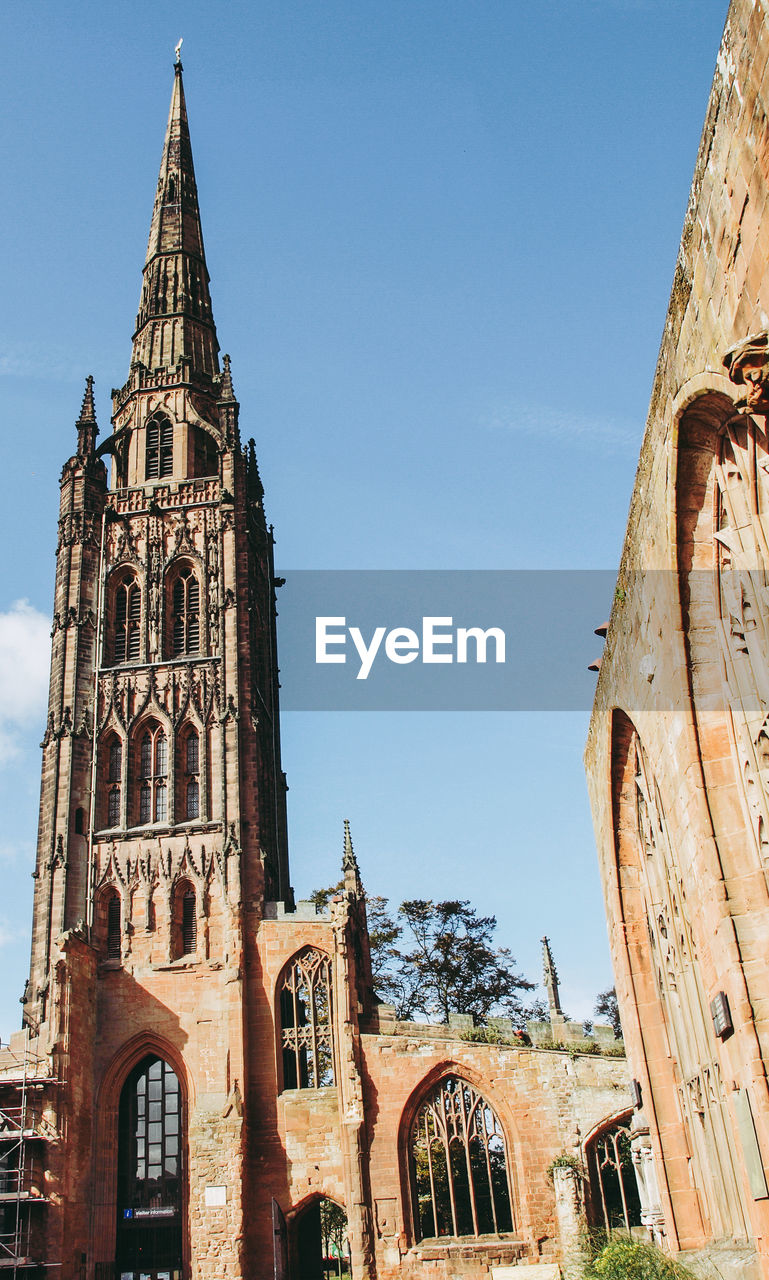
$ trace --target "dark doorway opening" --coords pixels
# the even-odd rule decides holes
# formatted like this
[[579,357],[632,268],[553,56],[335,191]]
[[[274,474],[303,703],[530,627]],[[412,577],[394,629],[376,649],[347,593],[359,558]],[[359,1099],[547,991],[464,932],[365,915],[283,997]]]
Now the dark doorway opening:
[[350,1277],[350,1263],[346,1213],[343,1208],[328,1198],[322,1198],[312,1202],[297,1218],[295,1229],[295,1266],[292,1270],[293,1280],[331,1280],[335,1277]]

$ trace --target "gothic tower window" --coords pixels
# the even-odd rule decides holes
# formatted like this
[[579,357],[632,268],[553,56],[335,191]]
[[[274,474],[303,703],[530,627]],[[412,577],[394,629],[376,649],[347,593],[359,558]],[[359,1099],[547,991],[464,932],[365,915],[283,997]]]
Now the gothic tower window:
[[183,565],[177,571],[170,584],[170,603],[171,625],[170,644],[172,656],[197,655],[200,651],[200,588],[198,579],[190,565]]
[[173,469],[173,426],[169,419],[163,415],[155,415],[148,420],[146,427],[145,478],[149,480],[171,476]]
[[450,1074],[432,1088],[419,1107],[410,1132],[409,1153],[415,1227],[418,1239],[448,1236],[471,1236],[512,1231],[514,1227],[513,1205],[504,1137],[497,1115],[487,1101],[467,1081]]
[[173,958],[177,959],[186,956],[194,955],[197,949],[197,898],[193,886],[186,880],[182,880],[176,887],[173,906],[173,929],[172,946]]
[[200,816],[200,742],[198,734],[192,727],[184,740],[183,751],[184,768],[183,791],[183,805],[181,809],[187,821],[197,820]]
[[139,823],[143,825],[154,822],[166,822],[168,818],[168,741],[164,732],[159,725],[149,725],[142,733],[139,744]]
[[101,816],[100,821],[108,828],[116,828],[122,825],[122,781],[123,743],[116,733],[114,733],[105,740],[100,748],[100,762],[99,769],[101,786],[100,791],[101,798],[100,805]]
[[135,575],[129,573],[120,580],[114,590],[113,607],[112,662],[116,665],[140,660],[141,593]]
[[116,1274],[157,1274],[162,1271],[175,1277],[182,1275],[183,1205],[183,1122],[181,1090],[178,1078],[168,1063],[162,1059],[149,1056],[130,1073],[120,1097],[118,1144],[118,1184]]
[[190,440],[192,455],[192,466],[190,474],[196,477],[208,477],[217,475],[219,468],[218,450],[215,441],[208,432],[199,427],[193,427],[190,431]]
[[312,948],[307,948],[292,959],[284,972],[279,988],[282,1046],[283,1088],[317,1088],[331,1086],[335,1083],[332,1018],[332,988],[331,963],[328,956]]

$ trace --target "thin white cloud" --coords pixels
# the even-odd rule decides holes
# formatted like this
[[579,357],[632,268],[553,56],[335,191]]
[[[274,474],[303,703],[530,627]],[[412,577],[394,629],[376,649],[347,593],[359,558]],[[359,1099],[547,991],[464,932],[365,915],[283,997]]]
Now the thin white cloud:
[[540,436],[575,443],[582,447],[598,446],[613,453],[637,453],[642,436],[643,426],[618,419],[606,419],[545,406],[518,406],[490,414],[483,425],[489,430]]
[[50,619],[31,605],[28,600],[18,600],[5,612],[0,612],[0,766],[5,765],[19,753],[21,734],[35,725],[43,729],[47,700],[50,645]]

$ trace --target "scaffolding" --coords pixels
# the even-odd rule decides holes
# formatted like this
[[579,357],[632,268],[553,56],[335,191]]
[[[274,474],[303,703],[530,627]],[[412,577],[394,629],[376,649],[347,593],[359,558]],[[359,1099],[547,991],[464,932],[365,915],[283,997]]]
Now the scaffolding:
[[36,1269],[50,1265],[43,1261],[40,1251],[43,1239],[43,1224],[39,1219],[40,1207],[48,1203],[44,1190],[46,1144],[56,1136],[56,1131],[43,1114],[44,1088],[54,1083],[44,1061],[31,1050],[28,1028],[21,1048],[0,1043],[0,1275],[32,1276]]

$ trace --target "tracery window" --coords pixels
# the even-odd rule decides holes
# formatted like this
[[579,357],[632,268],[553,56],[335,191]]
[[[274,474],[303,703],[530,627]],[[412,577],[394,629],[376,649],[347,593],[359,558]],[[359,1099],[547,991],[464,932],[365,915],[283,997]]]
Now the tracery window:
[[139,821],[142,825],[154,822],[164,822],[168,820],[168,741],[163,730],[159,725],[147,727],[141,738],[140,743],[139,778]]
[[185,775],[186,779],[185,792],[185,816],[188,821],[198,819],[200,815],[200,784],[199,780],[200,762],[199,739],[197,732],[192,728],[188,734],[185,744]]
[[200,587],[197,577],[190,566],[185,565],[177,571],[171,587],[171,647],[173,656],[192,655],[198,654],[200,650]]
[[113,600],[114,617],[112,652],[113,664],[118,665],[126,662],[138,661],[140,653],[141,593],[136,577],[131,575],[122,579],[115,588]]
[[106,772],[107,794],[107,828],[119,827],[121,821],[121,792],[122,770],[122,742],[117,736],[113,736],[109,742],[107,749],[107,765]]
[[498,1118],[489,1103],[468,1082],[457,1076],[450,1075],[443,1078],[421,1104],[412,1126],[409,1145],[415,1225],[418,1238],[449,1236],[471,1236],[512,1231],[514,1227],[513,1205],[504,1136]]
[[163,478],[171,475],[173,470],[173,426],[169,419],[163,415],[155,415],[148,420],[146,427],[145,469],[145,479]]
[[333,1085],[335,1081],[333,1051],[331,961],[326,954],[308,947],[292,959],[286,969],[279,987],[284,1088],[319,1088]]
[[591,1193],[593,1226],[602,1228],[609,1234],[615,1230],[630,1232],[634,1226],[641,1226],[641,1207],[631,1151],[631,1136],[627,1123],[617,1122],[594,1137],[587,1145],[586,1151]]

